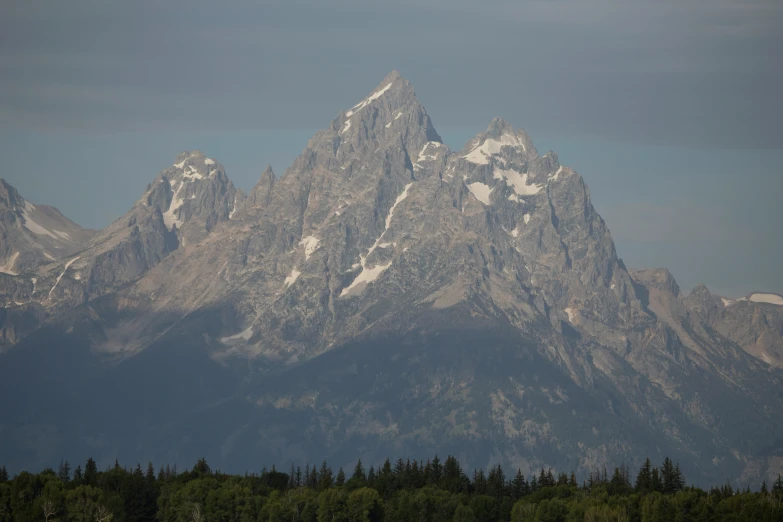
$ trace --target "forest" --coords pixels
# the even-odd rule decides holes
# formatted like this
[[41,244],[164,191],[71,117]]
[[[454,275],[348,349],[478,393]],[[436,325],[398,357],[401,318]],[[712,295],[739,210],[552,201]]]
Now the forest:
[[477,470],[468,475],[454,456],[441,461],[437,456],[427,461],[387,460],[380,466],[367,468],[359,461],[348,474],[340,467],[336,472],[325,462],[318,466],[293,467],[285,473],[274,468],[236,476],[211,469],[203,458],[190,470],[180,472],[173,466],[124,468],[118,463],[100,471],[93,458],[73,469],[66,460],[56,469],[46,469],[37,474],[22,472],[12,477],[0,466],[0,522],[64,521],[85,522],[257,522],[362,522],[366,521],[423,522],[594,522],[783,521],[783,482],[780,477],[769,487],[763,482],[757,491],[737,490],[728,485],[705,490],[687,485],[678,465],[667,458],[657,467],[648,458],[633,477],[625,466],[595,471],[578,481],[574,473],[554,473],[549,469],[527,477],[520,471],[510,475],[499,465],[487,471]]

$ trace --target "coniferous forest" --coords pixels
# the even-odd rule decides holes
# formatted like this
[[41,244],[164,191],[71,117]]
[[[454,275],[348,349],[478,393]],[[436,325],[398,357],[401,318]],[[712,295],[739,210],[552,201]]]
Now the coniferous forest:
[[707,491],[688,485],[678,466],[667,458],[657,467],[648,460],[633,476],[626,467],[596,471],[580,481],[574,475],[543,470],[528,478],[519,471],[510,475],[500,466],[467,474],[453,456],[442,461],[436,456],[429,461],[387,460],[380,466],[367,468],[359,461],[353,470],[333,469],[325,462],[318,466],[292,467],[284,472],[273,468],[243,475],[229,475],[213,469],[202,458],[191,470],[182,472],[168,466],[156,470],[152,464],[128,469],[118,464],[101,471],[92,459],[74,468],[65,460],[56,471],[49,468],[37,474],[23,472],[11,478],[4,467],[0,468],[0,522],[56,521],[95,522],[214,522],[357,522],[361,521],[428,522],[565,522],[588,521],[592,522],[783,521],[783,482],[780,477],[770,487],[762,483],[758,491],[736,490],[728,485]]

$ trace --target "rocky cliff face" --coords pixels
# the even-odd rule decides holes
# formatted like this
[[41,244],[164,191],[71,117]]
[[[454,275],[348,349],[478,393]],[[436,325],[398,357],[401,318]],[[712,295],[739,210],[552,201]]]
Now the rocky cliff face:
[[[357,105],[339,114],[327,129],[316,134],[290,168],[278,179],[268,168],[248,196],[235,189],[218,163],[198,152],[179,155],[174,166],[163,171],[129,213],[92,239],[80,252],[27,274],[6,276],[6,315],[23,309],[31,318],[27,329],[6,329],[7,345],[19,344],[5,356],[0,372],[23,374],[54,338],[67,345],[72,370],[147,420],[129,432],[95,420],[116,415],[107,404],[93,404],[96,414],[33,421],[22,406],[3,411],[5,447],[16,447],[31,426],[45,427],[54,446],[113,460],[128,442],[156,461],[186,459],[209,450],[222,468],[242,466],[248,457],[281,463],[326,457],[345,465],[351,458],[450,451],[477,467],[500,461],[530,472],[541,465],[585,471],[649,455],[677,457],[692,477],[717,482],[728,476],[751,478],[778,472],[780,459],[779,424],[783,407],[779,393],[780,305],[751,299],[729,305],[700,288],[683,298],[673,277],[665,270],[628,271],[617,256],[608,228],[592,206],[584,179],[550,152],[540,156],[527,134],[496,118],[458,153],[444,145],[410,84],[394,71]],[[119,384],[145,374],[152,367],[164,372],[154,396],[131,397]],[[184,370],[210,384],[210,394],[177,376]],[[86,442],[84,430],[98,431],[108,445]],[[69,408],[91,400],[76,389]],[[197,418],[201,421],[198,442],[190,436]],[[44,390],[57,379],[36,382]]]

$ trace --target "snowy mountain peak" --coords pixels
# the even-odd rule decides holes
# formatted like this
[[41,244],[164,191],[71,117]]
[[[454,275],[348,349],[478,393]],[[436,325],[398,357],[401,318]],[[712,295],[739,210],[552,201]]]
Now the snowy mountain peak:
[[415,143],[420,146],[427,141],[441,142],[440,137],[435,130],[425,109],[418,100],[412,85],[394,70],[364,98],[358,103],[344,112],[333,122],[332,127],[336,131],[342,142],[347,142],[357,147],[368,141],[372,142],[401,138],[406,141],[410,135],[423,134],[425,139],[419,143],[414,136]]
[[537,158],[538,154],[530,138],[524,130],[515,130],[511,125],[501,118],[496,117],[490,123],[485,132],[479,134],[467,143],[462,152],[462,157],[473,164],[488,164],[494,159],[508,158],[516,155],[523,160]]

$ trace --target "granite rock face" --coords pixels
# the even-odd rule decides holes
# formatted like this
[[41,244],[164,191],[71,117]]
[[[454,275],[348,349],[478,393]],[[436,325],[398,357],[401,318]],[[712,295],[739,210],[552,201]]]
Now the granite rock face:
[[[5,326],[0,373],[24,374],[54,339],[63,339],[68,360],[111,368],[97,374],[73,363],[74,371],[147,420],[131,430],[118,431],[94,416],[33,421],[17,408],[4,411],[3,447],[18,447],[30,425],[53,434],[51,446],[111,460],[138,447],[146,457],[169,462],[210,454],[222,469],[238,469],[249,459],[280,464],[327,458],[345,466],[358,456],[374,461],[386,456],[452,452],[476,467],[501,462],[530,473],[541,466],[589,471],[646,456],[678,459],[693,480],[723,482],[728,475],[744,482],[779,472],[783,449],[776,438],[781,417],[781,307],[771,297],[728,303],[700,286],[684,297],[666,269],[628,271],[616,252],[606,224],[593,207],[585,180],[552,152],[540,155],[525,132],[496,117],[459,152],[449,150],[437,132],[409,82],[393,71],[361,101],[317,134],[279,179],[268,167],[249,195],[235,189],[219,164],[199,152],[185,153],[159,175],[131,211],[61,260],[38,264],[23,274],[0,274]],[[153,399],[130,399],[118,383],[167,368]],[[97,430],[109,446],[86,442],[84,430]],[[198,444],[189,436],[197,417],[200,423]],[[189,388],[195,375],[210,387]],[[103,405],[94,406],[110,419],[115,413]]]

